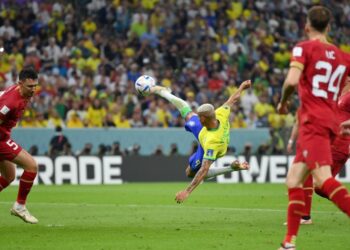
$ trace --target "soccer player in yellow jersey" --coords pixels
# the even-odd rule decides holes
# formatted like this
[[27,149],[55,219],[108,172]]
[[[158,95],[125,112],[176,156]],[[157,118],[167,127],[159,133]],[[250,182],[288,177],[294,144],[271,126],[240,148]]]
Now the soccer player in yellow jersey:
[[231,109],[240,97],[241,92],[251,86],[250,80],[249,80],[242,83],[237,91],[229,97],[225,104],[216,110],[214,108],[212,104],[204,104],[199,107],[197,111],[198,115],[192,111],[187,102],[173,95],[163,87],[159,86],[155,86],[151,87],[151,93],[154,93],[166,99],[176,106],[179,111],[186,122],[185,129],[193,134],[200,143],[197,151],[190,157],[188,166],[186,170],[187,176],[194,177],[188,188],[176,194],[176,201],[179,203],[183,202],[196,187],[206,178],[208,178],[229,172],[240,170],[245,170],[249,168],[248,163],[239,163],[238,161],[234,161],[230,167],[216,168],[212,168],[210,167],[215,160],[225,155],[229,144],[229,138],[230,126],[229,117]]

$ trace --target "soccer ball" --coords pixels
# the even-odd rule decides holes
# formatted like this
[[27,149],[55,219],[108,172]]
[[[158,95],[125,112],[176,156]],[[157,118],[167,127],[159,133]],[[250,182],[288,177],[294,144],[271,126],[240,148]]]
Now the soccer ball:
[[146,75],[142,75],[136,80],[135,84],[135,88],[137,92],[141,95],[146,96],[150,94],[150,88],[155,85],[155,80],[153,77]]

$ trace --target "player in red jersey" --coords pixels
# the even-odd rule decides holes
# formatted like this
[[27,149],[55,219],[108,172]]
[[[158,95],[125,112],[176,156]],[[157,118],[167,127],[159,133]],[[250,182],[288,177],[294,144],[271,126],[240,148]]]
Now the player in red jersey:
[[[341,170],[344,166],[350,155],[350,136],[342,135],[340,129],[332,143],[331,149],[333,164],[331,167],[332,176],[334,177],[338,175]],[[305,200],[305,215],[301,216],[300,224],[304,225],[308,225],[312,224],[311,215],[311,208],[313,191],[314,191],[312,175],[309,175],[303,185],[304,196]],[[344,87],[343,93],[338,102],[338,110],[337,117],[339,124],[349,119],[350,119],[350,77],[347,77],[347,83],[346,90]],[[287,150],[288,154],[292,152],[293,143],[297,137],[299,125],[298,118],[297,118],[292,130],[290,138],[288,142]],[[317,194],[325,198],[328,198],[320,189],[316,188],[315,190]],[[283,223],[286,225],[288,223]]]
[[346,65],[343,53],[335,46],[328,43],[326,38],[331,17],[330,11],[322,6],[314,6],[308,11],[305,31],[309,40],[297,44],[293,49],[290,67],[283,87],[281,100],[277,108],[278,112],[282,114],[288,113],[287,106],[287,100],[294,91],[295,87],[298,86],[298,92],[301,103],[299,115],[299,133],[297,144],[296,156],[287,176],[286,184],[288,188],[289,203],[287,215],[287,232],[280,249],[295,249],[295,242],[300,223],[301,216],[305,214],[305,201],[303,189],[303,184],[309,174],[312,174],[315,186],[321,189],[323,193],[345,213],[350,217],[350,196],[346,188],[332,177],[331,170],[332,161],[331,148],[331,142],[339,128],[336,121],[336,110],[337,100],[345,81]]
[[15,178],[16,165],[21,166],[24,170],[24,171],[20,179],[19,189],[17,199],[11,210],[11,214],[19,217],[26,222],[34,224],[38,222],[36,218],[30,214],[25,205],[27,196],[30,191],[37,173],[38,169],[37,163],[31,155],[13,140],[11,138],[11,131],[21,117],[32,96],[33,96],[38,85],[37,78],[37,73],[31,69],[23,69],[19,75],[19,82],[1,92],[0,93],[0,174],[0,191],[6,188]]

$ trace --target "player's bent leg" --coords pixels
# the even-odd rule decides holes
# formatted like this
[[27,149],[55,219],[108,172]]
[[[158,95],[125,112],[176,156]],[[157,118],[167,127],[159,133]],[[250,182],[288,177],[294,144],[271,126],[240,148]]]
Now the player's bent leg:
[[9,161],[5,160],[1,161],[0,162],[0,174],[1,172],[0,181],[0,192],[8,186],[9,186],[11,182],[15,179],[15,165]]
[[[332,152],[333,164],[331,167],[331,173],[333,177],[336,177],[345,165],[348,158],[348,155],[341,152],[338,152],[333,150]],[[318,187],[315,187],[315,193],[320,196],[324,198],[329,199],[327,195]]]
[[[303,189],[305,201],[305,215],[301,217],[300,221],[300,225],[309,225],[313,224],[312,220],[311,219],[311,209],[313,190],[313,182],[312,175],[309,175],[303,185]],[[282,224],[286,226],[289,223],[285,222]]]
[[171,93],[167,88],[160,86],[156,85],[151,87],[150,92],[158,95],[162,97],[172,103],[180,112],[182,117],[185,118],[192,110],[187,102],[176,96],[172,94]]
[[315,168],[312,172],[316,186],[321,189],[322,192],[327,195],[327,196],[336,206],[350,217],[350,196],[347,189],[331,175],[331,170],[330,166],[322,166]]
[[301,162],[297,162],[299,163],[293,163],[288,172],[286,179],[286,184],[287,188],[302,188],[303,184],[305,181],[309,173],[309,172],[305,164]]
[[231,172],[236,171],[248,170],[250,166],[249,165],[247,162],[242,162],[241,164],[238,160],[231,162],[230,166],[218,167],[215,166],[215,163],[213,163],[210,167],[206,176],[206,180],[207,179],[220,175]]
[[304,193],[302,187],[304,181],[309,173],[308,169],[304,163],[293,163],[288,173],[287,177],[286,184],[288,188],[288,195],[289,201],[287,215],[287,232],[283,241],[281,249],[295,249],[296,237],[299,229],[301,217],[305,214],[305,202]]
[[25,205],[27,197],[33,185],[34,180],[37,174],[38,168],[37,164],[33,157],[26,151],[23,148],[20,153],[13,159],[13,162],[22,167],[24,171],[20,179],[19,189],[17,199],[11,210],[11,214],[20,217],[24,222],[35,224],[39,222],[35,217],[30,214]]
[[12,160],[12,162],[20,166],[26,171],[34,173],[37,173],[38,169],[38,166],[35,160],[26,150],[22,149],[20,153]]
[[313,184],[313,179],[311,174],[310,173],[303,185],[304,196],[305,200],[305,214],[302,218],[300,222],[301,225],[308,225],[312,224],[311,215],[311,210],[313,191],[314,191]]

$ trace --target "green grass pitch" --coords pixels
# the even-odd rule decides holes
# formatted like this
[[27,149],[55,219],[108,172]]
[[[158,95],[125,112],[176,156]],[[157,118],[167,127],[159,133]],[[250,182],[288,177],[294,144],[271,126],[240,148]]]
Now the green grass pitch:
[[[17,193],[17,187],[11,187],[0,194],[0,249],[98,249],[145,250],[230,249],[238,250],[261,249],[277,249],[285,233],[285,228],[282,224],[285,219],[287,201],[286,190],[283,185],[271,184],[227,184],[205,183],[198,187],[185,203],[180,205],[174,202],[175,193],[186,186],[186,183],[167,183],[143,184],[127,184],[112,186],[35,186],[29,198],[28,208],[39,220],[39,224],[35,225],[26,224],[16,217],[10,215],[9,210]],[[302,226],[297,243],[299,249],[350,249],[350,228],[349,219],[341,213],[327,200],[314,196],[313,217],[314,225]]]

